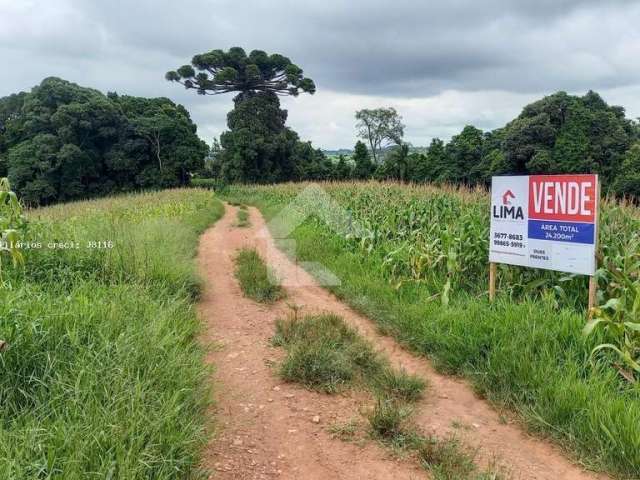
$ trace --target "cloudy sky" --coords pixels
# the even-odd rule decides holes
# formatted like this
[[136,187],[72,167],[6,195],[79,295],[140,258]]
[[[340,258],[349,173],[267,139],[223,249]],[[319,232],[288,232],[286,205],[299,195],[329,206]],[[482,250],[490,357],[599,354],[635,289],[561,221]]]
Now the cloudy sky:
[[286,54],[317,82],[318,92],[314,95],[285,100],[290,126],[322,148],[352,147],[355,141],[354,112],[361,107],[395,106],[405,118],[407,140],[416,145],[425,145],[434,137],[448,138],[469,123],[488,130],[503,125],[532,100],[558,90],[581,94],[592,88],[601,93],[608,102],[624,106],[631,118],[640,114],[640,2],[621,0],[606,1],[574,0],[410,0],[295,0],[180,0],[0,0],[0,63],[3,67],[0,96],[31,88],[47,76],[57,76],[102,90],[145,96],[166,96],[187,106],[198,125],[200,135],[208,142],[225,128],[226,113],[232,106],[231,96],[200,97],[162,79],[165,72],[189,62],[192,56],[212,49],[236,46]]

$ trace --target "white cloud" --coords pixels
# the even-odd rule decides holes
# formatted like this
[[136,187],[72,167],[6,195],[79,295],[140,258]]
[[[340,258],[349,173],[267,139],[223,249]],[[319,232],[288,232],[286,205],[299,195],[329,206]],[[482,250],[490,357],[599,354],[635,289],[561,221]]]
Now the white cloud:
[[395,107],[403,117],[403,121],[406,125],[405,139],[415,145],[427,145],[435,137],[447,139],[459,132],[464,125],[471,124],[484,129],[489,129],[504,125],[508,121],[517,116],[524,105],[537,98],[535,94],[520,94],[501,91],[490,91],[468,92],[448,90],[437,95],[420,98],[405,98],[355,95],[336,92],[319,92],[313,96],[301,96],[297,98],[287,99],[284,103],[289,112],[289,124],[300,133],[303,138],[311,139],[314,143],[327,148],[352,147],[356,140],[354,111],[362,108]]

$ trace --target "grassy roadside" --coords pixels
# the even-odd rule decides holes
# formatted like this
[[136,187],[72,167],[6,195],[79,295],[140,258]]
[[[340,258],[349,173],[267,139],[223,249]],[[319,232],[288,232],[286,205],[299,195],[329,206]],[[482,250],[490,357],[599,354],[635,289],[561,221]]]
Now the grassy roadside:
[[8,341],[10,348],[0,355],[0,477],[9,479],[38,478],[74,480],[94,478],[161,479],[195,478],[200,445],[205,441],[204,411],[209,397],[206,385],[207,370],[202,361],[203,353],[195,338],[199,325],[193,306],[200,289],[193,258],[199,234],[223,214],[222,204],[208,191],[192,189],[133,195],[62,205],[31,211],[29,240],[43,244],[26,252],[27,262],[24,272],[13,272],[7,280],[10,288],[0,289],[0,337]]
[[[408,347],[431,358],[440,370],[468,378],[479,392],[493,402],[517,412],[531,430],[555,440],[574,454],[588,467],[611,472],[622,478],[640,478],[640,386],[624,384],[614,370],[590,365],[587,358],[597,339],[585,339],[581,334],[585,316],[570,308],[560,309],[551,301],[522,299],[515,302],[504,296],[492,307],[482,297],[462,292],[446,306],[440,302],[427,300],[434,294],[421,283],[408,283],[399,288],[385,276],[384,256],[375,249],[368,253],[353,249],[348,240],[336,235],[318,220],[310,219],[291,235],[296,240],[298,260],[320,262],[341,279],[342,284],[331,288],[335,294],[377,322],[381,330],[395,337]],[[289,197],[277,190],[262,189],[254,192],[244,191],[233,200],[256,204],[268,219],[281,209]]]

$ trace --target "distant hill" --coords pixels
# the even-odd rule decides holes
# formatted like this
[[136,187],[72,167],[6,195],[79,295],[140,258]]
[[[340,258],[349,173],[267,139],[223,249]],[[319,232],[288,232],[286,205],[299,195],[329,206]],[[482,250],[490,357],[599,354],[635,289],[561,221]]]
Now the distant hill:
[[350,156],[352,155],[353,151],[352,149],[337,149],[335,150],[322,150],[324,154],[331,157],[332,156],[337,156],[341,155]]

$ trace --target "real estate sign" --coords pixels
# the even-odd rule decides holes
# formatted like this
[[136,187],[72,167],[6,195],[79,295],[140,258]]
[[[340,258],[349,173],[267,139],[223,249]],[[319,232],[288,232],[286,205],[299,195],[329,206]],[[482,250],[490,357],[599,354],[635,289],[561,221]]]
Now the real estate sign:
[[599,196],[597,175],[558,175],[502,176],[492,178],[491,199],[490,262],[511,264],[594,276],[596,266],[595,255],[597,232],[597,216]]

